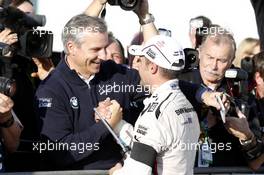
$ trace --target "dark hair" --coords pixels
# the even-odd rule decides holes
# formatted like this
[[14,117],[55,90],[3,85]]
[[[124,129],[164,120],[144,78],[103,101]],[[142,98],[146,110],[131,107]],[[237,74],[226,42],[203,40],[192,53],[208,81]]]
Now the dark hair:
[[124,48],[121,42],[114,36],[112,32],[108,32],[108,36],[109,44],[113,42],[116,42],[118,45],[120,49],[121,55],[123,59],[122,61],[124,64],[126,60],[125,59]]
[[[158,65],[160,72],[161,76],[169,80],[178,78],[178,77],[181,72],[181,71],[170,70],[165,68],[163,68],[159,66]],[[149,59],[145,58],[145,65],[149,65],[151,62]]]
[[253,66],[254,64],[253,69],[253,73],[256,74],[254,73],[259,72],[260,76],[264,79],[264,51],[263,51],[259,53],[255,55],[254,55],[252,59],[253,59]]
[[212,24],[211,20],[207,17],[203,16],[198,16],[196,17],[191,19],[189,23],[191,24],[191,21],[200,20],[202,21],[202,26],[198,28],[196,28],[195,37],[196,39],[195,48],[197,48],[201,45],[203,37],[204,37],[203,31],[210,27],[211,23]]

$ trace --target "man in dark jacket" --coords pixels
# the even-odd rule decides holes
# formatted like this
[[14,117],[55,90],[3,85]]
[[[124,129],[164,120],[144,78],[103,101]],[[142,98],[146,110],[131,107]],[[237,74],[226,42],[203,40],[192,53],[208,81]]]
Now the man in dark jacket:
[[[41,145],[45,145],[47,149],[45,154],[49,164],[47,168],[52,169],[108,169],[118,162],[121,158],[120,149],[102,122],[96,123],[94,117],[94,113],[93,108],[97,106],[99,102],[104,100],[109,97],[118,101],[121,105],[123,109],[124,119],[132,124],[138,115],[132,112],[131,109],[135,101],[144,96],[143,90],[139,85],[139,77],[136,71],[117,64],[110,60],[102,63],[106,55],[105,49],[108,43],[107,27],[103,20],[95,17],[90,17],[82,14],[74,17],[66,24],[62,36],[64,46],[65,58],[63,58],[56,68],[42,83],[39,87],[36,94],[37,109],[40,119],[40,131],[43,143],[36,144],[36,148],[40,153],[43,149],[37,146]],[[113,128],[120,119],[111,118],[107,121]],[[52,144],[54,149],[50,149]]]

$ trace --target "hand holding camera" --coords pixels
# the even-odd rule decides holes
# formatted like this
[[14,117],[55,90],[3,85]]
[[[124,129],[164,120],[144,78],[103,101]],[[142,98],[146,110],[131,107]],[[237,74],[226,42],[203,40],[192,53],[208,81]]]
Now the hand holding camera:
[[10,45],[18,41],[18,37],[16,33],[12,33],[12,31],[10,29],[6,28],[4,30],[0,32],[0,42],[4,43],[8,45]]
[[254,135],[251,131],[249,127],[249,125],[246,116],[237,108],[236,110],[238,118],[236,117],[230,117],[226,118],[226,122],[225,126],[228,131],[233,135],[243,141],[252,138]]
[[0,94],[0,124],[7,122],[11,117],[12,119],[12,115],[11,110],[14,104],[11,98],[1,93]]

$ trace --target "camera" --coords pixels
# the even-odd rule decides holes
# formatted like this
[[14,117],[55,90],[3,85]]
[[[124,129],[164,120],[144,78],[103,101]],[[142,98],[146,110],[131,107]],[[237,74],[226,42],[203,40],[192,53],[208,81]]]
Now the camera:
[[185,59],[185,66],[183,72],[187,72],[197,67],[198,67],[199,55],[198,51],[195,49],[190,48],[186,48],[184,49]]
[[14,80],[6,78],[7,77],[1,77],[0,75],[0,93],[4,94],[10,97],[11,97],[15,94],[16,90],[16,84]]
[[142,0],[108,0],[107,2],[111,5],[118,5],[124,10],[128,10],[126,11],[130,10],[134,10],[136,6],[141,2],[138,2]]
[[27,14],[18,9],[14,7],[9,7],[5,8],[0,8],[0,31],[4,30],[5,28],[9,28],[12,32],[17,33],[18,37],[18,42],[11,45],[10,47],[14,50],[16,54],[27,57],[31,57],[46,58],[51,56],[52,54],[53,35],[51,31],[43,31],[35,29],[39,26],[44,26],[46,22],[45,16],[41,15],[35,15]]
[[11,50],[10,46],[7,44],[0,42],[0,56],[3,56],[8,54]]

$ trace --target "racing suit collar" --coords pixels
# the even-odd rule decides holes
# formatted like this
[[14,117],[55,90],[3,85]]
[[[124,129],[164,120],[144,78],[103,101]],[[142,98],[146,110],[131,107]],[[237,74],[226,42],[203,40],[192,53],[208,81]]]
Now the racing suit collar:
[[162,84],[157,88],[155,90],[152,94],[151,97],[147,98],[143,101],[144,105],[148,104],[150,100],[153,101],[150,99],[155,98],[161,93],[168,92],[169,92],[173,90],[179,89],[178,81],[179,83],[178,79],[171,79],[173,80],[169,80]]

